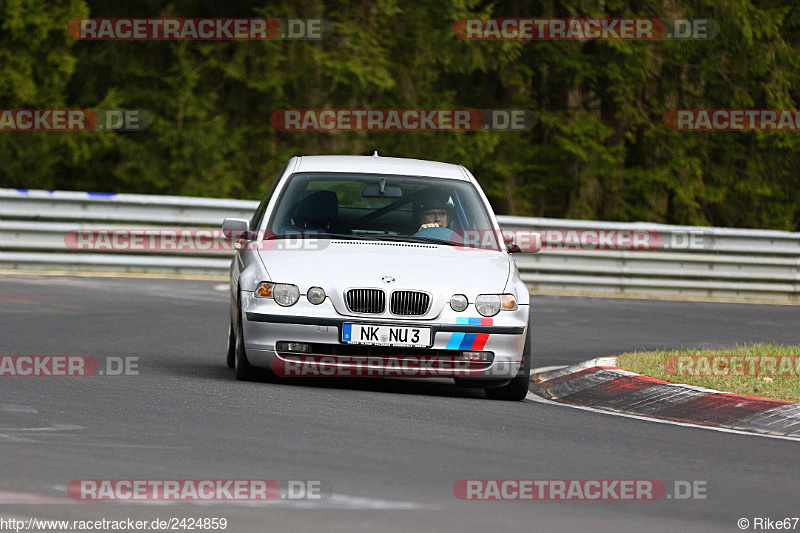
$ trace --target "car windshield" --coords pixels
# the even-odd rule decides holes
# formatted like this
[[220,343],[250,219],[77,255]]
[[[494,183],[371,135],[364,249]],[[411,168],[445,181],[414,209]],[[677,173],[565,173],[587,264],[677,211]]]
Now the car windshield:
[[463,246],[499,250],[497,237],[492,227],[488,214],[474,185],[466,181],[437,178],[390,175],[327,173],[299,173],[291,176],[278,200],[265,232],[266,238],[279,238],[289,236],[308,235],[355,239],[394,240]]

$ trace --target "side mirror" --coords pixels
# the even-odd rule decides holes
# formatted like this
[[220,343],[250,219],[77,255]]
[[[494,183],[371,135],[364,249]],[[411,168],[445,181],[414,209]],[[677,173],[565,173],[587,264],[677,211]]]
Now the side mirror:
[[512,232],[503,232],[503,240],[509,253],[522,253],[523,251],[527,253],[535,253],[540,251],[542,247],[542,238],[541,234],[536,232],[520,231],[516,230]]
[[502,235],[504,244],[505,244],[506,248],[509,253],[521,253],[522,251],[520,247],[514,243],[514,235],[511,233],[505,233],[505,231]]
[[222,225],[223,235],[228,238],[237,239],[244,239],[249,240],[249,221],[244,219],[232,218],[225,218]]

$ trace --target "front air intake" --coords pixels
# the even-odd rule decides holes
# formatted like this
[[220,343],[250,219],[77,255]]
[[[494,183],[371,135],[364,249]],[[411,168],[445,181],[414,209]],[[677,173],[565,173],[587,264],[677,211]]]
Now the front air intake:
[[391,297],[391,310],[392,314],[402,316],[418,316],[423,315],[427,312],[430,305],[430,298],[428,294],[416,291],[395,291]]
[[347,307],[351,312],[358,313],[381,314],[385,311],[385,294],[383,290],[377,289],[351,289],[346,292],[345,299]]

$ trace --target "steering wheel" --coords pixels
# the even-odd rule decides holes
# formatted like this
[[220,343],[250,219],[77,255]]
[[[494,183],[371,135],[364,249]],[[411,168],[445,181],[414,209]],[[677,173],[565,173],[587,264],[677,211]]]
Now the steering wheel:
[[456,232],[448,228],[440,227],[430,227],[419,230],[412,236],[429,238],[441,240],[458,242],[459,243],[464,241],[456,234]]

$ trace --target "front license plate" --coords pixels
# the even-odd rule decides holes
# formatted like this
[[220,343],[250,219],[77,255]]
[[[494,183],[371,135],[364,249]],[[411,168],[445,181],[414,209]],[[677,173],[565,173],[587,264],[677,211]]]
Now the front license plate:
[[342,330],[342,342],[355,344],[389,346],[420,347],[431,347],[431,327],[414,327],[398,326],[357,324],[345,323]]

